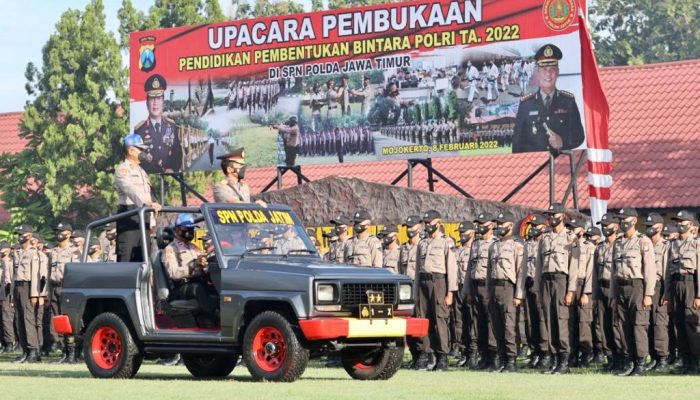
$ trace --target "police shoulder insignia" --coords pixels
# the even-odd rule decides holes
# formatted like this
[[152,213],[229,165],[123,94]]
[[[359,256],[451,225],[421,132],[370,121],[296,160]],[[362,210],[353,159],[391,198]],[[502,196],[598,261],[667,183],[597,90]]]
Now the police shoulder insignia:
[[573,93],[563,90],[558,90],[561,95],[568,97],[573,98],[575,97]]
[[535,95],[535,93],[531,93],[524,96],[520,97],[520,101],[522,102],[530,99],[534,97]]
[[140,122],[135,126],[135,130],[137,130],[144,126],[145,125],[146,125],[148,120],[144,120]]
[[171,247],[173,246],[167,246],[165,250],[165,253],[168,255],[172,255],[174,252],[173,248]]
[[164,116],[163,119],[164,121],[168,123],[175,124],[175,121],[172,119],[168,117]]

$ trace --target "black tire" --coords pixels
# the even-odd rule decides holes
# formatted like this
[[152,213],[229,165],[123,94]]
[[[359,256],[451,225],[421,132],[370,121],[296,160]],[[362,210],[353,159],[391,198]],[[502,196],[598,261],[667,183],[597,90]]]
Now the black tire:
[[353,379],[362,380],[387,380],[393,376],[400,368],[404,352],[404,347],[396,347],[394,348],[377,348],[373,349],[363,348],[349,348],[341,351],[341,363],[346,371]]
[[243,357],[246,365],[252,377],[256,380],[260,380],[280,382],[292,382],[302,375],[308,363],[310,351],[302,346],[294,329],[290,323],[285,317],[276,312],[268,311],[260,314],[253,319],[245,331],[243,343]]
[[238,354],[228,354],[224,355],[216,354],[182,354],[181,356],[187,370],[196,378],[225,378],[231,373],[236,365],[238,358]]
[[87,328],[83,345],[83,353],[87,367],[93,376],[99,378],[112,378],[123,379],[132,378],[138,370],[142,360],[142,356],[136,344],[128,327],[118,315],[108,312],[99,315],[91,321]]

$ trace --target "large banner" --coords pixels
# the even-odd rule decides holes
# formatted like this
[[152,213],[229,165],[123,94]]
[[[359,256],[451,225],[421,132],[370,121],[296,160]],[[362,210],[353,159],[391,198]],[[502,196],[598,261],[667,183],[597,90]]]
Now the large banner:
[[293,165],[563,150],[585,148],[578,12],[577,0],[500,0],[420,1],[228,22],[133,33],[131,37],[131,128],[148,142],[153,161],[144,166],[150,172],[170,172],[218,168],[216,157],[243,146],[249,166]]

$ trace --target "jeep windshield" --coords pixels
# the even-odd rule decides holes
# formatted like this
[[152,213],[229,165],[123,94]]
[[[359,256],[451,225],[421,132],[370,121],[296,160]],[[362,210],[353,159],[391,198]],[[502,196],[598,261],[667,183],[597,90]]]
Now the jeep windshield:
[[316,254],[316,250],[306,234],[296,215],[288,211],[260,208],[238,208],[210,210],[216,239],[225,256],[237,256],[253,254],[270,254],[295,256]]

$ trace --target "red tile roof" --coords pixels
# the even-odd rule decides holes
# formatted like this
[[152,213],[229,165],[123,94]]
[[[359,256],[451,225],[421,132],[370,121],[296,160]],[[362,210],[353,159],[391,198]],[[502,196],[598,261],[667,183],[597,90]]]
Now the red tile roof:
[[23,113],[21,112],[10,112],[6,113],[0,113],[0,153],[4,152],[15,153],[19,152],[24,149],[28,141],[19,137],[21,120]]
[[[700,168],[695,167],[700,163],[700,91],[700,60],[634,66],[601,68],[601,75],[610,106],[610,143],[614,162],[611,208],[629,206],[651,208],[700,207]],[[477,199],[500,201],[517,185],[547,159],[548,155],[543,153],[441,158],[433,159],[433,166]],[[332,175],[354,177],[388,184],[406,168],[406,161],[391,161],[330,165],[303,166],[303,174],[312,180]],[[508,202],[534,207],[547,207],[549,194],[549,172],[546,168]],[[275,168],[248,169],[246,176],[252,193],[257,193],[276,175]],[[561,200],[568,184],[569,159],[560,155],[555,164],[555,184],[557,199]],[[589,201],[585,158],[578,173],[578,194],[581,208],[587,209]],[[414,188],[427,189],[425,168],[417,167],[414,171]],[[440,193],[458,194],[441,180],[435,184],[435,190]],[[284,187],[296,185],[296,177],[289,172],[284,178]],[[568,198],[569,207],[573,204],[571,194]],[[405,177],[401,184],[406,185]]]

